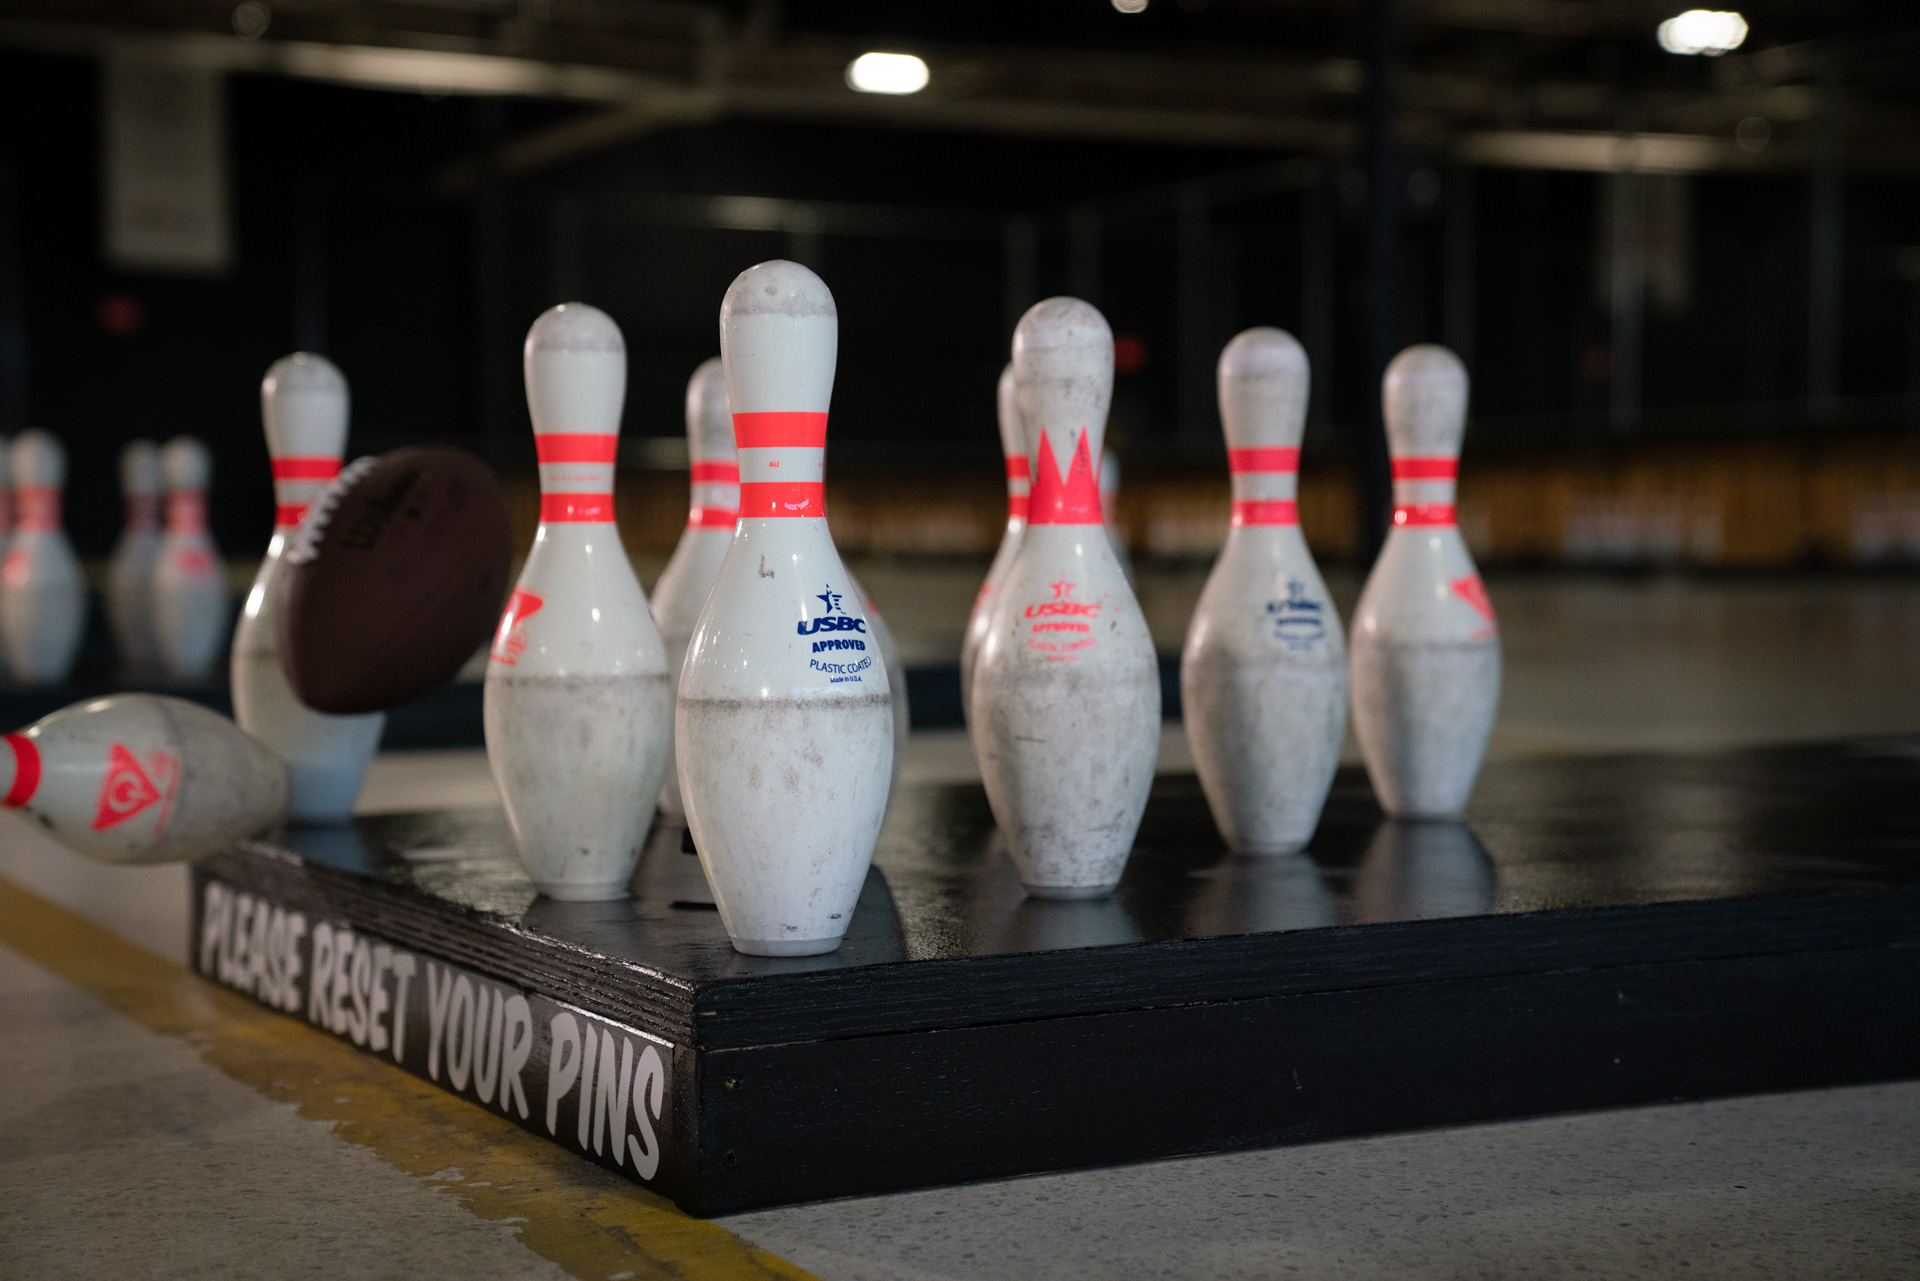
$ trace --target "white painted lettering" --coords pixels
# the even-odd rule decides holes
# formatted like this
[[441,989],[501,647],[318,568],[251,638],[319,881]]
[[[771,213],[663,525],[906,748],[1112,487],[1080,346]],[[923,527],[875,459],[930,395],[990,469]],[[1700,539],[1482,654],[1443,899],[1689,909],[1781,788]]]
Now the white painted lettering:
[[324,1028],[328,1025],[329,991],[333,978],[334,932],[330,924],[320,921],[314,925],[311,980],[308,1009],[309,1022]]
[[230,907],[230,895],[222,884],[211,880],[206,884],[203,899],[199,968],[202,974],[224,974],[225,962],[221,955],[224,950],[226,924]]
[[220,975],[222,981],[231,986],[242,986],[247,970],[249,944],[251,940],[251,917],[254,905],[252,894],[240,893],[237,897],[231,925],[227,962]]
[[392,966],[393,948],[383,943],[372,948],[372,973],[368,1012],[368,1045],[376,1053],[386,1050],[388,1042],[388,1034],[380,1019],[390,1007],[384,978]]
[[336,928],[335,935],[333,974],[328,1008],[330,1029],[337,1035],[346,1033],[349,1026],[348,1002],[353,992],[352,967],[354,955],[355,937],[349,929]]
[[258,995],[260,999],[271,1007],[277,1007],[281,1004],[287,916],[284,908],[276,905],[272,910],[264,947],[260,949],[264,959],[263,971]]
[[440,1050],[444,1038],[445,1026],[453,988],[452,973],[430,961],[426,965],[429,988],[430,1009],[429,1032],[429,1077],[437,1082]]
[[615,1034],[609,1029],[601,1037],[597,1077],[593,1098],[593,1141],[595,1154],[601,1153],[603,1137],[608,1143],[617,1164],[623,1157],[626,1134],[624,1125],[632,1068],[631,1045],[627,1037],[620,1037],[617,1070],[614,1044]]
[[404,1038],[407,1027],[406,1016],[408,989],[417,969],[413,955],[403,952],[396,952],[393,958],[392,966],[396,979],[393,1021],[393,1057],[396,1062],[404,1062]]
[[583,1029],[580,1088],[577,1109],[577,1135],[579,1148],[585,1153],[594,1134],[592,1127],[592,1112],[595,1063],[601,1034],[591,1023]]
[[627,1136],[627,1155],[639,1177],[650,1180],[656,1174],[660,1159],[660,1150],[653,1122],[661,1117],[664,1087],[664,1065],[655,1047],[648,1045],[641,1050],[632,1085],[631,1105],[641,1138]]
[[449,1012],[447,1034],[449,1081],[455,1091],[465,1091],[472,1065],[475,1036],[475,996],[471,980],[464,973],[454,979],[453,994]]
[[268,950],[271,920],[274,910],[266,900],[258,900],[255,905],[248,947],[246,967],[239,977],[239,987],[262,997],[269,986],[269,972],[270,954]]
[[558,1102],[574,1085],[579,1075],[582,1056],[579,1024],[570,1013],[562,1011],[554,1015],[550,1024],[549,1078],[546,1097],[546,1122],[550,1135],[557,1135]]
[[300,1009],[300,980],[302,969],[299,948],[300,941],[307,934],[307,923],[303,913],[289,912],[283,942],[284,946],[280,1009],[293,1014]]
[[365,1045],[367,1041],[373,962],[370,942],[364,935],[357,939],[349,971],[351,1005],[347,1012],[348,1032],[356,1045]]
[[482,982],[479,986],[479,1002],[474,1019],[474,1076],[477,1096],[482,1104],[491,1104],[498,1081],[501,1062],[500,1037],[504,1011],[505,994]]
[[531,1016],[529,1003],[524,995],[516,994],[506,1000],[501,1032],[501,1078],[499,1094],[499,1104],[503,1113],[509,1112],[511,1103],[517,1100],[520,1118],[525,1119],[531,1114],[521,1075],[532,1049]]

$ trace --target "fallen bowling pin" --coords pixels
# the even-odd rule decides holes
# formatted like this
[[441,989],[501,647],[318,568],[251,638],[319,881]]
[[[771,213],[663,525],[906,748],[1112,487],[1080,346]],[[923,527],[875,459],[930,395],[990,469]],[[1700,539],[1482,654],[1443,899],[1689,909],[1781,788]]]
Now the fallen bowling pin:
[[269,547],[246,600],[231,651],[231,686],[236,723],[273,749],[290,769],[289,817],[299,823],[338,823],[349,819],[384,728],[385,714],[332,715],[312,710],[299,700],[282,669],[277,634],[278,578],[284,570],[287,549],[310,505],[325,492],[339,472],[347,435],[349,392],[342,373],[322,356],[300,352],[275,361],[262,380],[261,409],[275,492],[275,524]]
[[211,453],[201,441],[185,435],[170,440],[160,452],[167,490],[166,528],[161,541],[153,582],[153,605],[157,646],[163,671],[174,681],[199,681],[209,674],[225,642],[230,621],[224,563],[208,529],[206,499],[212,472]]
[[105,863],[140,864],[197,859],[268,827],[283,814],[288,794],[287,771],[273,753],[225,718],[194,703],[162,695],[124,694],[71,705],[4,739],[7,751],[0,751],[0,807],[20,813],[56,841],[79,854]]
[[997,389],[997,411],[1007,479],[1008,515],[1002,539],[972,608],[963,641],[960,663],[963,717],[969,716],[973,672],[990,618],[993,601],[1014,560],[1026,522],[1029,498],[1030,476],[1025,430],[1019,415],[1013,367],[1010,361],[1000,376]]
[[[653,593],[650,606],[665,649],[673,689],[676,695],[687,648],[732,538],[739,508],[739,477],[722,361],[716,356],[702,363],[691,376],[686,393],[685,416],[689,448],[691,496],[687,523]],[[659,810],[676,819],[685,815],[670,745],[669,761],[659,799]]]
[[864,882],[888,799],[893,750],[893,715],[889,681],[861,597],[836,552],[825,521],[823,472],[827,419],[837,357],[837,314],[831,293],[816,274],[795,262],[771,261],[748,269],[731,284],[721,308],[721,341],[741,479],[741,518],[688,650],[676,707],[677,764],[689,826],[733,947],[750,955],[789,956],[831,953],[842,941]]
[[158,447],[148,440],[138,439],[124,447],[119,461],[125,513],[123,529],[108,566],[105,596],[108,618],[122,663],[130,672],[147,673],[157,665],[158,655],[153,608],[153,578],[161,541],[160,507],[163,479]]
[[613,482],[628,362],[623,337],[613,319],[590,305],[571,303],[550,308],[534,322],[524,343],[524,375],[540,470],[541,516],[531,553],[499,623],[484,684],[483,715],[488,758],[525,868],[537,889],[554,899],[591,901],[623,898],[645,842],[671,749],[672,699],[666,653],[615,525]]
[[1297,470],[1309,388],[1308,358],[1298,342],[1280,329],[1254,328],[1235,336],[1220,356],[1217,379],[1233,492],[1232,525],[1190,623],[1181,666],[1184,717],[1199,779],[1218,827],[1232,849],[1253,854],[1284,854],[1302,849],[1313,835],[1338,764],[1347,718],[1347,670],[1341,623],[1301,532],[1297,511]]
[[0,565],[0,632],[13,678],[26,684],[57,685],[68,677],[82,638],[86,607],[86,588],[81,568],[63,526],[61,509],[67,462],[63,445],[48,432],[35,428],[14,437],[10,455],[16,499],[16,526]]
[[1053,298],[1034,305],[1019,322],[1014,341],[1015,378],[1034,469],[1027,528],[995,604],[974,671],[970,725],[990,805],[1029,895],[1046,898],[1093,898],[1112,892],[1123,873],[1153,780],[1162,711],[1157,661],[1150,633],[1102,522],[1097,467],[1112,388],[1113,342],[1107,322],[1093,306],[1074,298]]
[[1457,526],[1455,508],[1458,457],[1466,426],[1468,379],[1463,364],[1445,347],[1418,344],[1403,351],[1389,364],[1383,383],[1384,414],[1392,459],[1395,499],[1391,528],[1356,606],[1350,662],[1354,728],[1376,796],[1389,815],[1405,819],[1459,817],[1477,777],[1497,710],[1501,680],[1501,651],[1494,610]]

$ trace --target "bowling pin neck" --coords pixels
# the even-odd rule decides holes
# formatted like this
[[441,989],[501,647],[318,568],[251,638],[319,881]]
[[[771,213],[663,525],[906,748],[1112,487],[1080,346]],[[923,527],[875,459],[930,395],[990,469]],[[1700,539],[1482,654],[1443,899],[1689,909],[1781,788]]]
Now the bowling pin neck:
[[158,495],[136,492],[125,494],[126,529],[128,533],[141,536],[154,534],[160,531],[160,505]]
[[309,506],[337,476],[340,469],[340,459],[338,453],[273,457],[272,466],[276,503],[275,526],[277,530],[291,529],[299,524]]
[[17,527],[21,532],[52,532],[60,529],[62,522],[62,491],[58,486],[21,485],[15,492],[18,500]]
[[1392,466],[1395,504],[1392,521],[1394,527],[1453,526],[1456,522],[1455,502],[1457,479],[1457,458],[1445,455],[1395,457]]
[[1010,453],[1005,457],[1008,493],[1008,525],[1024,524],[1028,514],[1030,495],[1030,472],[1029,461],[1025,453]]
[[824,454],[828,414],[824,412],[800,411],[736,412],[733,417],[739,480],[739,514],[742,519],[824,518]]
[[691,489],[688,528],[732,528],[738,519],[740,500],[739,466],[733,461],[710,461],[696,458],[691,464]]
[[1297,473],[1299,450],[1293,447],[1229,449],[1232,495],[1232,526],[1293,526],[1298,524],[1297,503]]
[[205,493],[195,490],[174,490],[167,495],[166,531],[170,536],[180,537],[204,535],[207,529]]
[[611,523],[614,519],[613,487],[619,437],[609,432],[582,433],[536,432],[536,444],[542,493],[541,517],[542,523]]
[[30,802],[38,788],[42,773],[41,757],[37,746],[31,738],[21,733],[4,734],[6,750],[0,753],[0,808],[17,809]]

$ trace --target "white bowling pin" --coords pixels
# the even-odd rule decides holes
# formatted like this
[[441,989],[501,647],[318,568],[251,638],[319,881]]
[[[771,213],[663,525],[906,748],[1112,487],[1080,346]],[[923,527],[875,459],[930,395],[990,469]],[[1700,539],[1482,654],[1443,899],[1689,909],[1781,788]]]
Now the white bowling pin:
[[287,795],[286,771],[270,752],[224,717],[185,700],[149,694],[125,694],[73,704],[4,739],[0,757],[0,808],[19,811],[46,835],[78,853],[107,863],[138,864],[200,858],[265,828],[281,815]]
[[550,308],[535,321],[524,344],[524,375],[541,473],[541,518],[530,555],[505,611],[490,654],[483,703],[488,756],[527,874],[541,892],[559,900],[623,899],[647,834],[672,743],[671,687],[665,650],[614,523],[613,486],[627,365],[625,344],[615,321],[590,305],[570,303]]
[[86,608],[86,587],[79,564],[62,525],[61,501],[66,472],[66,454],[58,439],[37,427],[15,437],[10,453],[16,501],[16,526],[0,568],[0,639],[4,639],[9,668],[16,681],[45,685],[62,683],[69,674],[81,640]]
[[166,525],[153,578],[153,604],[157,645],[162,666],[171,680],[196,682],[208,676],[227,636],[229,601],[223,560],[207,528],[206,501],[213,463],[207,447],[196,438],[181,436],[170,440],[160,453],[167,489]]
[[689,647],[676,706],[677,764],[690,828],[733,946],[752,955],[813,955],[837,949],[864,882],[888,798],[893,731],[890,685],[859,594],[837,554],[825,522],[823,470],[827,418],[837,355],[837,313],[829,289],[811,270],[791,262],[773,260],[748,269],[731,284],[721,308],[721,340],[741,478],[740,520]]
[[[702,363],[691,376],[686,393],[685,416],[689,446],[691,494],[688,522],[652,595],[652,615],[660,631],[675,694],[687,647],[732,538],[738,517],[739,478],[722,361],[717,356]],[[675,819],[684,815],[677,774],[671,753],[658,804],[662,811]]]
[[1230,846],[1245,853],[1278,854],[1300,850],[1312,836],[1338,764],[1347,716],[1346,654],[1340,621],[1301,532],[1297,514],[1297,469],[1308,395],[1307,356],[1293,336],[1274,328],[1254,328],[1233,338],[1218,361],[1217,384],[1233,489],[1232,526],[1190,623],[1181,668],[1184,719],[1198,775],[1217,825]]
[[974,670],[970,723],[990,804],[1029,894],[1047,898],[1091,898],[1109,893],[1120,879],[1147,801],[1159,743],[1160,695],[1156,656],[1147,626],[1106,535],[1101,513],[1096,467],[1111,393],[1113,361],[1111,330],[1096,308],[1073,298],[1053,298],[1034,305],[1020,321],[1014,339],[1014,373],[1034,471],[1027,524],[1012,567],[998,592]]
[[105,595],[108,618],[123,666],[134,672],[148,672],[157,665],[158,655],[153,608],[153,580],[161,539],[160,508],[163,480],[158,447],[148,440],[136,439],[124,447],[119,461],[125,513],[122,533],[109,562]]
[[1099,483],[1103,521],[1115,558],[1131,585],[1134,581],[1134,572],[1125,538],[1117,522],[1117,500],[1122,470],[1116,454],[1111,449],[1102,451]]
[[1013,366],[1010,361],[1000,376],[997,389],[997,410],[1008,486],[1008,516],[1003,535],[985,580],[976,597],[963,639],[960,663],[963,717],[969,716],[973,670],[987,629],[996,592],[1012,565],[1026,522],[1030,480],[1025,428],[1020,420]]
[[1386,812],[1398,818],[1451,818],[1462,812],[1480,767],[1496,713],[1501,679],[1501,654],[1494,610],[1456,524],[1454,505],[1458,456],[1466,425],[1468,383],[1465,369],[1453,353],[1436,345],[1416,345],[1398,354],[1386,370],[1382,395],[1396,491],[1393,523],[1360,597],[1354,620],[1351,662],[1354,727],[1376,795]]
[[323,493],[338,474],[347,436],[349,393],[343,375],[326,357],[300,352],[274,362],[261,385],[261,411],[275,489],[275,526],[267,552],[247,597],[232,646],[231,685],[236,720],[242,728],[270,747],[288,766],[291,783],[288,817],[300,823],[335,823],[349,818],[384,728],[385,713],[340,716],[313,711],[299,701],[280,666],[276,633],[274,584],[290,541],[309,505]]

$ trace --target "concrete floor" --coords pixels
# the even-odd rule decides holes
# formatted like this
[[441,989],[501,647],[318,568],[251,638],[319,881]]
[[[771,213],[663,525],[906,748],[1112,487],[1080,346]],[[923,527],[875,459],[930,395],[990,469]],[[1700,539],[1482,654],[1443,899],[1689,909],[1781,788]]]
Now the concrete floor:
[[[772,1210],[703,1225],[592,1167],[293,1023],[257,1011],[185,975],[185,869],[111,869],[84,862],[9,821],[0,834],[0,1232],[0,1276],[785,1276],[856,1278],[1405,1276],[1920,1276],[1920,1084],[1907,1083],[1640,1109],[1321,1144]],[[1491,582],[1508,656],[1498,753],[1685,750],[1920,729],[1920,582],[1903,579],[1690,580],[1526,577]],[[956,643],[974,571],[876,562],[859,568],[915,661],[931,661]],[[480,753],[395,753],[378,760],[361,803],[371,811],[492,802]],[[1140,592],[1163,648],[1176,648],[1200,573],[1146,574]],[[973,766],[963,733],[916,734],[908,778],[969,777]],[[1161,767],[1184,768],[1184,738],[1169,726]],[[1348,607],[1356,584],[1336,577],[1335,592]]]

